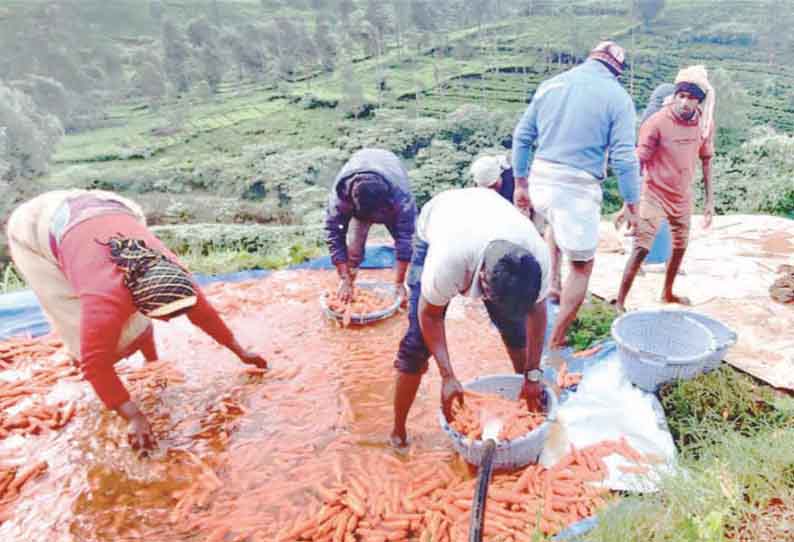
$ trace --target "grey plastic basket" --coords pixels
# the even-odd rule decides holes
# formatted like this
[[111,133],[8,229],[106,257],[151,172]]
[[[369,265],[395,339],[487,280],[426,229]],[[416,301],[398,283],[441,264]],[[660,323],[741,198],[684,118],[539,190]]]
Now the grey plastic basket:
[[[508,441],[497,442],[493,460],[493,469],[510,470],[520,468],[537,461],[542,451],[551,423],[556,420],[558,401],[552,389],[545,385],[546,421],[525,436]],[[518,399],[523,383],[523,375],[497,375],[480,377],[463,384],[464,389],[484,393],[493,393],[509,399]],[[453,448],[470,464],[479,466],[484,448],[483,440],[473,440],[459,433],[450,426],[441,410],[439,413],[439,422],[442,429],[452,441]]]
[[715,344],[715,352],[705,360],[705,370],[710,371],[719,367],[729,348],[735,345],[738,339],[736,332],[735,332],[719,321],[708,316],[692,311],[681,311],[689,317],[696,320],[708,328],[714,336]]
[[[373,281],[363,281],[355,284],[355,288],[367,289],[383,293],[388,296],[394,296],[394,302],[389,306],[381,311],[377,311],[363,315],[351,315],[351,324],[360,325],[365,325],[388,318],[395,314],[399,309],[401,302],[401,298],[396,296],[396,290],[394,285],[390,283]],[[344,314],[333,310],[328,306],[327,299],[327,292],[320,295],[320,305],[324,312],[328,317],[341,322],[343,319]]]
[[705,325],[681,311],[647,310],[627,313],[614,321],[611,328],[612,335],[617,344],[621,361],[625,374],[632,383],[646,391],[655,392],[661,384],[678,379],[689,379],[706,371],[706,361],[714,356],[717,350],[714,335]]

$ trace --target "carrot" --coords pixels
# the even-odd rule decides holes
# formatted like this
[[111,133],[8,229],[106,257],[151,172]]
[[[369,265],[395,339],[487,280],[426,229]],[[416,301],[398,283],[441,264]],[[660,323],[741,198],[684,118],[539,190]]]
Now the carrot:
[[337,518],[336,527],[332,540],[335,542],[343,542],[345,533],[347,532],[347,527],[350,516],[354,514],[348,510],[344,510]]
[[18,492],[21,488],[28,480],[37,476],[47,470],[48,466],[47,462],[43,461],[26,467],[17,473],[15,478],[8,487],[9,490]]
[[354,495],[348,494],[342,498],[342,503],[352,510],[354,513],[360,517],[366,517],[366,508]]
[[206,542],[223,542],[230,529],[226,526],[220,526],[213,530],[206,540]]
[[407,497],[410,500],[415,500],[415,499],[426,495],[434,490],[442,487],[445,485],[445,481],[437,478],[430,481],[425,484],[409,494]]

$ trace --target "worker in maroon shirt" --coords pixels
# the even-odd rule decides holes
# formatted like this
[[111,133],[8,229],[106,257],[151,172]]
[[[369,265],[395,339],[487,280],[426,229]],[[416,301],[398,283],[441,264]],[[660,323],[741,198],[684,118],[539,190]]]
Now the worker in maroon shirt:
[[69,190],[45,193],[19,206],[9,218],[7,232],[12,260],[38,298],[45,314],[105,406],[114,410],[129,422],[129,438],[133,448],[151,449],[155,443],[149,422],[125,389],[114,368],[116,362],[138,351],[149,361],[158,359],[151,319],[167,320],[184,314],[198,327],[237,355],[242,362],[266,369],[267,363],[262,356],[245,350],[174,255],[146,227],[144,215],[137,204],[113,193],[101,191]]
[[668,264],[661,298],[662,302],[690,305],[689,298],[673,294],[673,285],[687,248],[694,202],[693,184],[696,172],[696,162],[700,159],[705,196],[703,227],[710,227],[714,213],[714,196],[711,169],[711,160],[714,153],[714,114],[715,100],[714,91],[708,80],[706,69],[702,66],[693,66],[680,71],[675,81],[675,90],[671,103],[649,117],[641,127],[637,151],[644,177],[638,221],[634,233],[634,247],[625,269],[616,302],[617,311],[624,312],[626,299],[634,279],[651,247],[662,220],[667,219],[672,234],[672,255]]

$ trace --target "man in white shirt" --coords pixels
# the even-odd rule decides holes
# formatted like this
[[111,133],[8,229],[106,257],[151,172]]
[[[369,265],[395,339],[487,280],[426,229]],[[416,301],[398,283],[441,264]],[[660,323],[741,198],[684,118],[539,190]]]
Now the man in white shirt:
[[441,404],[447,419],[451,419],[451,407],[454,400],[463,401],[463,390],[453,371],[446,342],[444,319],[448,304],[457,295],[483,299],[491,319],[499,330],[516,373],[527,375],[521,395],[526,398],[531,409],[540,410],[542,393],[540,363],[546,326],[546,297],[549,287],[549,255],[547,246],[530,221],[509,202],[493,190],[482,188],[468,188],[443,192],[426,203],[417,222],[414,251],[408,278],[410,292],[409,327],[400,344],[395,363],[398,372],[394,403],[395,417],[391,440],[396,447],[407,443],[406,420],[431,354],[436,360],[442,379]]

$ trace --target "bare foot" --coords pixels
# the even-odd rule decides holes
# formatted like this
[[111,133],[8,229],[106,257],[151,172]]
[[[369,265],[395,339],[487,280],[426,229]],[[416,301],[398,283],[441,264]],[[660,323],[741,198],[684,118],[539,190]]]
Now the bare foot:
[[400,451],[404,451],[408,446],[406,434],[399,435],[393,431],[389,438],[389,443],[395,450]]
[[661,301],[665,303],[670,303],[683,305],[687,306],[691,305],[691,301],[686,297],[681,296],[681,297],[675,295],[671,293],[666,294],[662,294]]

